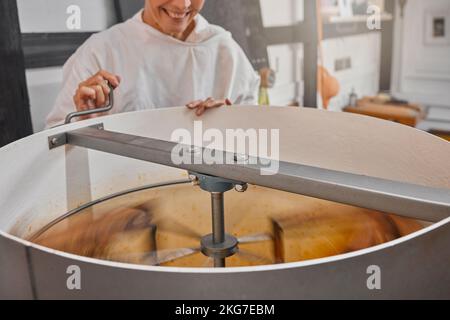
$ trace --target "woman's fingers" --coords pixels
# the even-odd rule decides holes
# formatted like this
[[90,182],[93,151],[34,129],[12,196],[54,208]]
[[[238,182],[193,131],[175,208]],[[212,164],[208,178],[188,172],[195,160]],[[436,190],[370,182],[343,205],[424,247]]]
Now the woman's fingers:
[[204,100],[197,100],[187,104],[186,107],[190,109],[195,110],[195,112],[197,116],[201,116],[207,109],[216,108],[226,105],[232,105],[231,99],[217,100],[214,99],[210,97],[208,99]]
[[83,99],[91,99],[95,100],[96,98],[96,92],[93,88],[86,86],[84,86],[80,88],[78,92],[80,98]]
[[[114,89],[120,85],[120,77],[112,74],[104,70],[102,70],[90,78],[80,84],[80,87],[84,86],[91,87],[97,91],[96,85],[102,87],[103,94],[105,97],[105,101],[103,101],[103,105],[104,105],[110,92],[110,88],[108,82]],[[96,102],[97,107],[102,105]],[[102,98],[102,96],[100,93],[99,97]]]
[[221,100],[207,99],[202,106],[197,109],[196,115],[200,116],[208,109],[216,108],[221,107],[225,105],[232,105],[232,103],[229,99]]
[[[106,106],[109,101],[109,96],[111,89],[109,83],[114,89],[119,86],[121,81],[120,77],[104,70],[102,70],[80,84],[73,98],[77,111],[84,111],[99,108]],[[80,118],[85,119],[95,117],[98,115],[91,115]]]
[[197,108],[195,112],[195,113],[197,116],[201,116],[205,111],[206,110],[204,106],[201,106]]
[[104,70],[102,70],[97,74],[101,76],[106,80],[115,88],[119,86],[121,81],[121,80],[120,76],[116,75],[115,75]]
[[96,92],[95,107],[99,108],[104,106],[106,103],[106,96],[104,92],[104,88],[100,85],[96,85],[92,87]]
[[199,116],[200,116],[205,112],[208,105],[214,101],[210,96],[209,98],[199,104],[196,109],[196,115]]
[[96,91],[93,89],[89,87],[85,86],[80,86],[76,93],[74,97],[74,102],[78,111],[82,111],[90,109],[90,102],[94,101],[96,98]]
[[200,100],[195,100],[197,101],[194,101],[190,103],[189,103],[185,106],[190,109],[195,109],[204,101]]
[[[91,87],[98,90],[94,87],[99,86],[102,88],[103,94],[107,98],[110,93],[110,88],[108,84],[109,80],[106,80],[102,75],[98,74],[82,83],[82,85]],[[106,99],[102,105],[98,105],[98,103],[96,103],[97,106],[101,106],[105,104]]]
[[119,76],[115,75],[112,74],[104,70],[102,70],[87,80],[86,79],[85,84],[90,85],[100,85],[104,83],[107,81],[115,88],[119,86],[121,80]]
[[107,82],[105,81],[100,84],[98,84],[102,87],[103,93],[104,94],[107,99],[109,95],[111,90]]

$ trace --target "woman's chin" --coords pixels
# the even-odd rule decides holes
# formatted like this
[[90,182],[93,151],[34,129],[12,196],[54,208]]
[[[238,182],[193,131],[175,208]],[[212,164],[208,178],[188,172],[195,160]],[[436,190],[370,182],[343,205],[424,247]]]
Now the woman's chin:
[[183,24],[181,25],[168,25],[163,28],[163,32],[168,35],[175,36],[181,35],[184,34],[188,27],[188,25]]

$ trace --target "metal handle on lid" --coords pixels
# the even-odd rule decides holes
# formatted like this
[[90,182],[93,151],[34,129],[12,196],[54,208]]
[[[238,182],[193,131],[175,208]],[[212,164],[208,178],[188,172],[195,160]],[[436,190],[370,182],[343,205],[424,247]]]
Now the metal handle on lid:
[[74,112],[70,113],[66,116],[64,124],[69,124],[75,118],[76,118],[93,114],[100,113],[104,113],[109,111],[113,108],[114,104],[114,92],[113,94],[114,87],[108,82],[107,82],[110,89],[109,96],[109,102],[106,106],[99,108],[89,110],[81,111]]

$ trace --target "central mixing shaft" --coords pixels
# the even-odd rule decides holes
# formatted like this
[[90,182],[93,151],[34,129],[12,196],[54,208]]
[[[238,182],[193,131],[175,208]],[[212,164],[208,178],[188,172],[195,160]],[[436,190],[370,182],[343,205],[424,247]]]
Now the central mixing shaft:
[[214,262],[214,267],[218,268],[226,266],[225,259],[235,254],[238,250],[238,239],[230,235],[225,233],[224,193],[233,189],[239,192],[245,192],[247,188],[247,184],[221,178],[195,173],[191,173],[190,176],[191,180],[199,184],[201,189],[210,193],[211,197],[212,223],[212,234],[204,236],[201,240],[201,252],[207,256],[213,258]]

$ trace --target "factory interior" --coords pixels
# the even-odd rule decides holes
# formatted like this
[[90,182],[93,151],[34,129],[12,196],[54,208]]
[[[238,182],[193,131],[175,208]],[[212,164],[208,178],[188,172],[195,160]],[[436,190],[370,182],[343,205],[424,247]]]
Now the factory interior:
[[[191,300],[404,299],[450,299],[450,53],[450,0],[1,0],[0,13],[0,299],[116,299]],[[222,162],[195,161],[213,148],[212,157],[222,156]],[[234,130],[232,147],[228,143],[228,133]],[[182,161],[174,161],[174,149],[182,157]],[[183,140],[186,135],[195,137],[189,143]],[[235,139],[244,141],[243,151]]]

